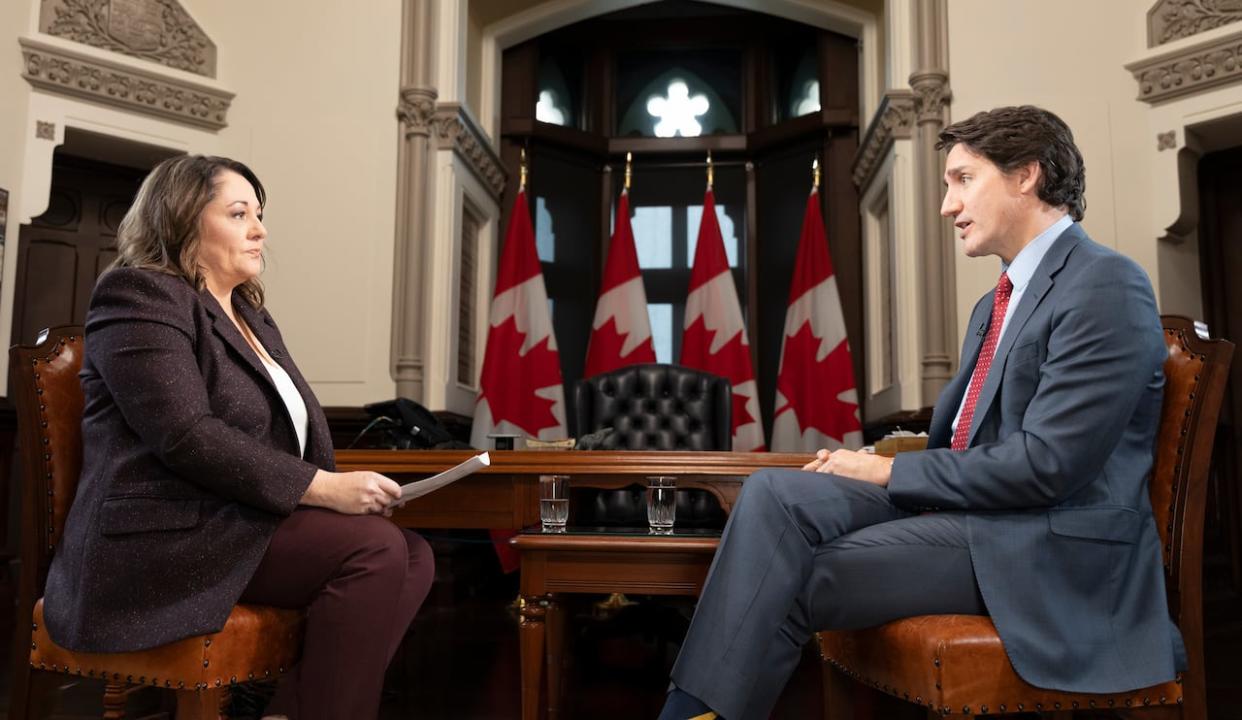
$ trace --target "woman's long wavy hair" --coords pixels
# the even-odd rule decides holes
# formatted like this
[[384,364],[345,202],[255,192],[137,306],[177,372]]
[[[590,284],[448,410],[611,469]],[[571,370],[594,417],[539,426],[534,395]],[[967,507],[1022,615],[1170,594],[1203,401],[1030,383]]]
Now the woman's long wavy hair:
[[[224,171],[236,172],[252,184],[261,210],[266,201],[265,189],[255,174],[243,163],[225,157],[188,155],[167,159],[155,167],[144,180],[131,207],[119,225],[117,241],[118,256],[111,266],[143,268],[181,277],[200,291],[205,285],[203,270],[197,261],[201,236],[201,217],[204,209],[217,194],[217,177]],[[264,290],[258,277],[247,280],[238,288],[243,298],[256,309],[263,308]]]

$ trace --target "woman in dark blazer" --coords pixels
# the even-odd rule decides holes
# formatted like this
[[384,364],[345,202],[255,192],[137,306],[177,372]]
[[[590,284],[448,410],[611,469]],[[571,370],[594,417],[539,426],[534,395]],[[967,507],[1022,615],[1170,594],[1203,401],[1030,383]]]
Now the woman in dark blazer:
[[143,649],[219,630],[238,601],[308,610],[302,662],[285,677],[268,711],[271,718],[375,718],[385,669],[430,587],[434,559],[425,541],[384,519],[400,488],[392,480],[372,472],[337,473],[326,418],[263,305],[264,189],[246,165],[219,157],[185,156],[164,161],[148,175],[118,232],[118,261],[98,279],[87,315],[82,383],[85,396],[82,476],[60,548],[50,568],[45,604],[47,628],[56,642],[76,651],[113,652]]

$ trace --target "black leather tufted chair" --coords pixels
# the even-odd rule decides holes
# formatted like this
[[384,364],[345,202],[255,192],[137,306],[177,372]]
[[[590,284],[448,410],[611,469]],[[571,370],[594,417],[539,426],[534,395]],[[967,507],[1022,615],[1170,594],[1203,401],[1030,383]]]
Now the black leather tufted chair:
[[[706,372],[672,364],[644,364],[626,367],[579,381],[575,388],[575,425],[578,436],[609,427],[614,428],[596,448],[613,450],[731,450],[731,385],[726,379]],[[579,525],[646,526],[644,487],[636,486],[613,491],[576,490],[572,522]],[[723,526],[725,515],[711,495],[701,490],[683,489],[677,492],[677,525],[684,527]]]
[[644,364],[627,367],[579,381],[575,389],[576,427],[579,435],[612,426],[613,432],[604,439],[599,449],[662,450],[731,450],[731,387],[726,379],[706,372],[671,364]]

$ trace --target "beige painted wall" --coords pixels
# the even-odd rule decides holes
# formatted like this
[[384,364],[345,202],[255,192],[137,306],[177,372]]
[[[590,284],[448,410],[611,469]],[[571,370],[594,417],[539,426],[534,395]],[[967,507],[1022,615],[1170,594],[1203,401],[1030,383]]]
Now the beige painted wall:
[[[953,91],[952,120],[963,119],[978,111],[1001,105],[1030,103],[1046,107],[1061,116],[1071,127],[1086,162],[1087,210],[1083,225],[1094,239],[1133,258],[1146,269],[1155,287],[1160,288],[1157,230],[1152,226],[1149,210],[1156,138],[1148,125],[1149,106],[1136,100],[1137,84],[1123,65],[1139,57],[1146,47],[1145,12],[1151,3],[1132,0],[1048,0],[1019,2],[988,0],[950,0],[948,8],[951,86]],[[963,333],[973,304],[995,284],[1000,265],[995,258],[969,259],[959,254],[957,265],[958,329]],[[1197,307],[1186,307],[1194,297],[1164,292],[1161,311],[1197,313]]]
[[[0,283],[10,287],[0,287],[0,340],[5,342],[4,347],[8,347],[12,316],[12,260],[16,259],[19,228],[20,187],[25,143],[34,141],[35,127],[27,127],[29,85],[21,77],[22,57],[16,46],[16,36],[30,24],[33,6],[26,2],[1,2],[0,10],[0,40],[8,46],[8,51],[0,54],[0,123],[0,187],[9,192],[4,252],[7,267],[0,265]],[[0,387],[7,387],[7,353],[3,353],[4,357],[0,359]]]
[[220,151],[250,163],[269,191],[266,221],[269,232],[268,266],[264,276],[271,310],[294,357],[324,405],[355,405],[392,397],[394,391],[389,369],[392,270],[396,181],[397,103],[401,17],[401,0],[370,1],[365,12],[346,0],[316,2],[312,13],[301,0],[268,0],[259,4],[238,0],[194,0],[186,6],[219,46],[219,76],[237,95],[229,114],[229,127],[220,132]]
[[[44,106],[60,112],[71,122],[92,122],[91,130],[118,127],[118,133],[158,143],[161,136],[181,139],[168,145],[191,152],[213,152],[232,156],[252,166],[270,192],[266,218],[269,235],[268,265],[264,277],[271,309],[296,360],[324,405],[356,405],[393,396],[389,359],[396,167],[398,79],[402,0],[374,0],[363,13],[347,0],[316,1],[313,12],[300,0],[268,0],[259,4],[237,0],[182,0],[185,7],[218,46],[218,82],[236,94],[225,129],[214,135],[143,116],[126,117],[115,110],[76,100],[34,96]],[[28,31],[28,19],[39,0],[0,2],[0,40],[10,51],[0,55],[0,94],[6,111],[0,114],[0,187],[17,186],[23,150],[34,139],[25,130],[27,111],[9,111],[32,95],[21,77],[16,37]],[[11,288],[6,288],[3,325],[5,340],[11,314]],[[14,219],[9,228],[10,248],[14,247],[17,231]],[[5,277],[12,279],[13,257],[9,257]]]

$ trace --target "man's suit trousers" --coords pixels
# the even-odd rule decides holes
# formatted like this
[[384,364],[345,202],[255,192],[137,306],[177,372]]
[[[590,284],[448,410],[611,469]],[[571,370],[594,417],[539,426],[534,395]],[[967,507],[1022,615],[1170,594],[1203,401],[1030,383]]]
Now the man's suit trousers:
[[749,477],[728,522],[690,628],[671,676],[675,685],[705,702],[727,720],[766,719],[814,630],[865,628],[903,617],[940,613],[979,614],[986,613],[975,579],[963,517],[954,513],[918,515],[891,504],[886,488],[833,475],[784,470],[762,470]]

